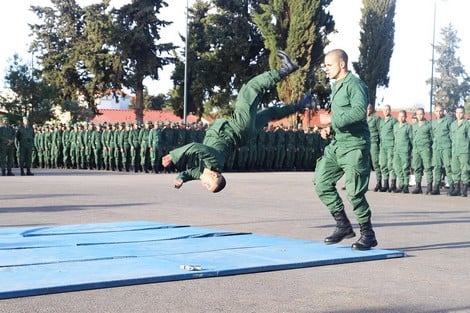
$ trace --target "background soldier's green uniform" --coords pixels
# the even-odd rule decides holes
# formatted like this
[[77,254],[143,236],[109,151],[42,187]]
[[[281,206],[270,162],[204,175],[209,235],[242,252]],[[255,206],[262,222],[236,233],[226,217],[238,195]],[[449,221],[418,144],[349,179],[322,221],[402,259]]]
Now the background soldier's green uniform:
[[279,125],[274,132],[275,134],[275,145],[274,143],[275,151],[275,156],[273,164],[273,168],[276,170],[281,170],[283,167],[284,162],[286,153],[285,141],[286,137],[285,131],[281,123],[280,127]]
[[256,163],[255,165],[258,170],[263,170],[264,168],[264,164],[266,156],[266,152],[267,134],[266,128],[263,128],[258,132],[256,141],[257,147],[256,149],[257,153],[256,159]]
[[63,153],[62,151],[63,159],[63,164],[64,168],[70,169],[71,167],[71,154],[70,156],[71,150],[71,126],[67,125],[64,130],[62,134],[62,145]]
[[263,166],[265,170],[270,171],[273,169],[275,157],[276,150],[275,147],[275,135],[274,129],[272,124],[267,127],[268,128],[266,132],[267,139],[266,140],[266,157]]
[[399,123],[395,124],[394,129],[394,149],[393,158],[394,170],[397,176],[398,188],[393,192],[401,192],[408,193],[409,191],[408,187],[409,183],[410,170],[411,164],[411,152],[413,137],[411,125],[406,122],[400,125]]
[[2,169],[2,176],[14,176],[11,170],[13,166],[15,155],[15,130],[10,124],[9,126],[9,121],[7,117],[3,117],[2,120],[4,124],[0,129],[0,165]]
[[[396,188],[396,177],[395,173],[393,169],[394,147],[394,141],[393,126],[397,123],[397,119],[392,116],[387,117],[389,118],[384,118],[381,123],[380,132],[379,139],[380,137],[380,142],[379,161],[380,169],[383,179],[383,183],[381,191],[391,191]],[[391,184],[389,187],[389,177],[391,180]]]
[[[26,168],[26,175],[33,175],[31,171],[32,163],[32,156],[34,144],[34,139],[35,135],[33,127],[29,123],[26,125],[23,124],[19,126],[16,134],[16,138],[18,143],[19,157],[19,164],[21,175],[25,175],[24,169]],[[26,117],[22,119],[27,119]]]
[[94,164],[96,168],[96,169],[101,170],[103,167],[103,155],[102,134],[102,127],[103,126],[99,125],[92,131],[90,141],[91,143],[92,151],[94,159]]
[[412,125],[413,134],[412,155],[412,169],[413,167],[416,183],[416,188],[412,193],[422,193],[421,186],[423,171],[426,177],[427,187],[426,194],[430,193],[432,189],[432,130],[431,123],[424,121],[420,122],[418,121]]
[[382,183],[382,175],[379,161],[380,151],[380,134],[382,122],[381,118],[377,114],[373,113],[367,117],[367,122],[369,127],[371,140],[370,155],[373,170],[374,170],[377,182],[377,184],[374,191],[379,191],[383,188]]
[[162,155],[162,151],[161,147],[162,143],[161,136],[161,122],[159,121],[155,121],[154,123],[154,127],[150,130],[149,135],[148,142],[150,150],[150,159],[152,167],[152,169],[154,173],[158,173],[160,170],[160,163]]
[[78,160],[78,153],[79,153],[77,144],[78,144],[79,129],[78,125],[74,124],[72,131],[71,129],[69,140],[70,138],[70,159],[71,167],[75,169],[76,167],[77,169],[79,165]]
[[295,132],[297,136],[296,143],[295,161],[294,163],[296,170],[303,170],[304,168],[305,153],[306,145],[306,135],[302,129],[297,129],[297,131]]
[[292,170],[294,167],[296,144],[297,135],[296,134],[292,125],[290,125],[288,129],[285,133],[285,156],[283,168],[288,170]]
[[434,187],[431,194],[435,195],[440,194],[440,186],[444,168],[445,170],[449,184],[452,186],[454,185],[451,168],[452,150],[452,144],[450,134],[451,121],[449,117],[445,116],[439,119],[432,119],[433,142],[432,147],[432,164],[434,168]]
[[148,173],[150,169],[151,171],[150,160],[150,155],[149,134],[151,129],[152,123],[151,121],[147,121],[144,127],[141,128],[139,132],[139,137],[138,137],[140,145],[140,162],[141,170],[145,171],[145,173]]
[[128,133],[128,140],[130,152],[130,163],[131,169],[135,171],[133,172],[138,172],[140,169],[140,162],[139,158],[140,154],[139,129],[137,122],[130,126]]
[[462,184],[463,195],[467,196],[468,185],[470,184],[470,122],[467,120],[463,120],[459,123],[456,119],[451,125],[452,153],[452,172],[454,184],[456,184],[455,190],[451,195],[453,196],[461,194],[461,186]]

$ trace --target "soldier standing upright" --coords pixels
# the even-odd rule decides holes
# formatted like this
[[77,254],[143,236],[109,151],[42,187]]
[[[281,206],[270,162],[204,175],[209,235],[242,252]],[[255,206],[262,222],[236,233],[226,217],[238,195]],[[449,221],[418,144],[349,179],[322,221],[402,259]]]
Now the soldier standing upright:
[[457,196],[461,195],[467,197],[468,188],[470,183],[470,122],[465,119],[465,110],[463,106],[456,108],[456,120],[451,125],[452,153],[452,172],[454,184],[455,186],[449,196]]
[[15,176],[12,172],[12,167],[14,162],[15,154],[15,129],[10,125],[8,116],[3,116],[2,119],[3,125],[0,129],[0,165],[2,169],[2,176]]
[[371,141],[370,156],[373,169],[374,170],[377,182],[374,190],[375,192],[379,191],[383,188],[381,180],[382,180],[382,175],[380,166],[379,162],[380,148],[380,134],[382,121],[380,117],[375,113],[375,109],[373,105],[369,104],[367,108],[367,121],[369,128]]
[[421,185],[423,173],[423,171],[426,177],[427,187],[426,194],[430,193],[432,189],[432,161],[431,163],[432,155],[432,129],[431,124],[424,117],[424,109],[420,108],[416,110],[416,115],[417,121],[412,125],[413,133],[412,163],[412,169],[413,167],[416,183],[416,187],[412,193],[415,194],[423,194]]
[[393,160],[394,168],[397,178],[398,188],[392,191],[396,193],[409,193],[409,180],[411,164],[411,154],[413,135],[411,125],[406,121],[407,115],[406,110],[401,110],[398,115],[398,123],[393,127],[394,137],[394,145]]
[[[16,138],[18,142],[19,152],[19,162],[20,172],[22,176],[27,175],[30,176],[35,175],[31,172],[32,162],[32,156],[34,144],[34,137],[35,135],[33,127],[30,125],[28,117],[24,115],[22,125],[20,125],[18,129],[16,134]],[[26,175],[24,171],[24,170],[26,167]]]
[[[443,173],[444,168],[449,183],[452,188],[454,186],[451,169],[452,149],[452,144],[450,136],[450,129],[452,121],[449,117],[444,115],[444,108],[440,105],[436,105],[434,110],[435,118],[432,122],[433,141],[432,148],[432,164],[434,168],[433,178],[434,186],[431,195],[440,195],[440,186]],[[448,192],[451,193],[453,189]]]
[[[385,105],[383,109],[384,118],[383,118],[382,122],[379,136],[380,140],[380,144],[379,161],[380,169],[383,179],[383,183],[382,187],[381,192],[391,192],[396,190],[396,177],[395,173],[393,169],[394,145],[394,136],[393,129],[398,120],[391,115],[391,109],[390,105]],[[391,181],[389,186],[389,177]]]

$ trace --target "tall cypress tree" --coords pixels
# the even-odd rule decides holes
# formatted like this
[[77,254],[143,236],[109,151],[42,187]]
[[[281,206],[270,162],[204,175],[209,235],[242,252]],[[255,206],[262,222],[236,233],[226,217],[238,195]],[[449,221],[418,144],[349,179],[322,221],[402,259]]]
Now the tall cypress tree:
[[389,81],[389,76],[390,60],[393,54],[395,26],[394,20],[395,14],[396,0],[363,0],[362,17],[360,23],[361,28],[360,35],[360,54],[358,62],[353,63],[354,69],[359,76],[366,84],[369,90],[369,100],[372,105],[375,105],[377,87],[388,87]]
[[334,22],[332,16],[325,10],[332,0],[267,0],[266,4],[261,4],[261,10],[255,14],[254,19],[262,34],[265,41],[265,47],[270,51],[270,67],[274,69],[279,67],[279,62],[276,56],[276,50],[284,50],[299,63],[300,69],[278,85],[278,96],[285,102],[293,101],[306,90],[315,90],[321,105],[327,101],[329,87],[325,76],[320,70],[320,65],[323,60],[323,52],[328,42],[327,35],[334,30]]

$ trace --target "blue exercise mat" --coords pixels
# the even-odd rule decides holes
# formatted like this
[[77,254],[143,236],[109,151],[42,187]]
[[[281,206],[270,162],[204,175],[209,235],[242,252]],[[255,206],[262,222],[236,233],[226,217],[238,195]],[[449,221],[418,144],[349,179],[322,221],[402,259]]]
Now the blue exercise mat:
[[0,228],[0,299],[139,284],[231,275],[364,261],[402,257],[406,255],[402,251],[373,249],[368,251],[353,251],[349,246],[333,245],[328,246],[318,242],[194,227],[186,225],[177,225],[148,222],[124,222],[43,227],[39,228]]

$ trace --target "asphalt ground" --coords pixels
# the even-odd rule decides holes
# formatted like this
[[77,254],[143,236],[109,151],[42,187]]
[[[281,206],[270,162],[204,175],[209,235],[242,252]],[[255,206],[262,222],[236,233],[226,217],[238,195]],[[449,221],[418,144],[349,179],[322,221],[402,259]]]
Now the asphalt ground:
[[[0,312],[10,313],[17,312],[137,312],[330,312],[334,313],[407,312],[431,313],[444,312],[470,312],[470,198],[459,197],[380,193],[369,191],[367,196],[373,211],[373,222],[379,243],[378,248],[404,250],[408,256],[404,258],[334,265],[299,269],[131,286],[0,300]],[[238,173],[226,173],[228,183],[225,190],[217,194],[208,193],[198,182],[187,183],[179,190],[173,188],[174,174],[143,174],[69,170],[42,170],[35,170],[36,177],[0,177],[0,227],[18,227],[128,221],[149,221],[186,224],[194,226],[320,241],[334,229],[334,221],[315,194],[312,183],[314,172]],[[354,221],[351,208],[347,203],[346,211]],[[351,244],[355,239],[346,239],[343,244]],[[371,179],[371,189],[376,182]]]

